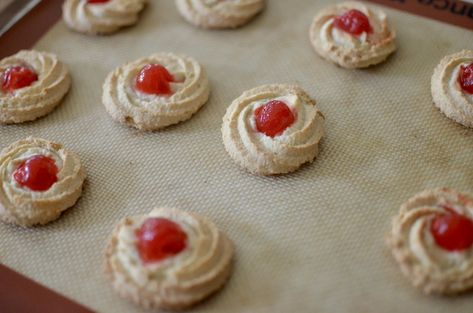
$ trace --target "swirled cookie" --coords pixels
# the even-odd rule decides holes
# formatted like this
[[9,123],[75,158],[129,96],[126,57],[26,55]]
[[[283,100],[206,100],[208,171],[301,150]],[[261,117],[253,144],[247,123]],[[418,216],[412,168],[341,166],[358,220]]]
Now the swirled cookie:
[[89,34],[99,34],[103,35],[113,33],[123,27],[133,25],[138,21],[139,15],[148,0],[65,0],[63,4],[63,18],[68,27],[78,32]]
[[49,113],[57,106],[68,91],[71,85],[71,81],[68,70],[64,64],[58,60],[54,54],[29,50],[21,50],[21,51],[0,61],[0,123],[10,124],[34,120]]
[[445,115],[456,122],[468,127],[473,127],[473,50],[463,50],[463,51],[444,57],[435,69],[431,81],[431,90],[434,103]]
[[415,286],[427,293],[454,294],[473,288],[473,201],[471,196],[459,193],[447,188],[423,191],[410,199],[401,207],[399,215],[393,219],[392,229],[388,239],[388,243],[396,260],[400,265],[402,271]]
[[35,224],[45,224],[58,218],[62,212],[73,205],[81,195],[83,183],[86,175],[80,160],[76,154],[63,148],[61,144],[55,143],[42,139],[28,137],[23,140],[18,141],[3,150],[0,155],[0,172],[1,178],[0,201],[0,218],[5,222],[26,226],[31,226]]
[[264,8],[265,2],[264,0],[176,0],[176,5],[181,15],[190,23],[200,27],[212,29],[235,28],[245,25]]
[[383,61],[392,53],[396,50],[395,39],[395,31],[388,25],[386,15],[384,12],[372,9],[359,2],[346,2],[325,8],[320,13],[316,15],[310,28],[310,39],[315,50],[320,56],[345,68],[362,68],[377,64]]
[[324,134],[324,117],[317,107],[315,102],[300,87],[289,85],[275,85],[260,86],[245,92],[231,103],[223,118],[222,131],[223,142],[228,153],[237,163],[251,172],[263,175],[279,174],[291,172],[299,168],[303,163],[312,162],[318,153],[318,144]]
[[159,53],[126,64],[116,69],[109,74],[104,83],[102,100],[108,112],[114,120],[142,130],[156,130],[188,119],[207,102],[210,90],[207,77],[200,64],[192,58],[166,53]]
[[149,214],[125,218],[116,226],[106,250],[106,272],[111,281],[114,288],[121,296],[148,309],[183,309],[196,304],[221,288],[227,280],[231,272],[233,252],[233,244],[212,222],[198,215],[174,209],[159,208],[152,210]]

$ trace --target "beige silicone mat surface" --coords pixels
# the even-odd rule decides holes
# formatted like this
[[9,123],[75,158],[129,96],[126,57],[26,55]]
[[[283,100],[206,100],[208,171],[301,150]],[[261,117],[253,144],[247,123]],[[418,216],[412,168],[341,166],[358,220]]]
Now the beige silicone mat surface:
[[[0,146],[5,146],[16,140],[33,135],[61,142],[81,156],[89,175],[83,195],[77,204],[57,221],[46,226],[29,229],[0,224],[0,262],[100,312],[126,313],[142,311],[118,297],[110,288],[102,272],[104,245],[116,222],[124,216],[147,212],[156,206],[168,206],[199,212],[213,219],[235,241],[237,253],[233,276],[223,291],[190,312],[330,312],[383,313],[396,312],[472,312],[473,294],[450,298],[423,296],[404,279],[384,244],[384,236],[401,203],[419,190],[446,185],[465,191],[473,191],[473,132],[445,118],[432,104],[430,92],[430,75],[442,56],[473,46],[473,32],[385,8],[398,33],[398,50],[386,63],[367,70],[344,70],[324,61],[314,53],[308,39],[308,28],[316,12],[333,1],[293,0],[271,0],[263,14],[244,28],[231,31],[208,31],[194,28],[180,18],[171,0],[152,0],[136,26],[107,37],[93,37],[72,33],[60,22],[38,42],[36,48],[56,53],[70,68],[73,78],[72,89],[61,105],[50,115],[33,123],[0,127]],[[233,163],[224,150],[220,132],[221,120],[228,105],[246,89],[273,82],[298,83],[315,98],[327,118],[327,135],[323,141],[320,155],[315,162],[290,175],[264,178],[248,174]],[[159,51],[169,51],[194,56],[207,69],[212,89],[210,100],[191,120],[156,133],[143,133],[112,122],[101,103],[101,85],[108,72],[122,63]]]

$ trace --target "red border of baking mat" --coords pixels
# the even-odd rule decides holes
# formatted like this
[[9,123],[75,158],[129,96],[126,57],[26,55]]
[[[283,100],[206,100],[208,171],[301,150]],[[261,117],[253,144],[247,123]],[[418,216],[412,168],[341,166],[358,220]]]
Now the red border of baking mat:
[[74,302],[20,274],[0,264],[0,312],[3,313],[87,313],[94,313],[91,310],[75,302]]
[[441,21],[462,27],[473,30],[473,4],[457,0],[366,0],[368,1],[392,7],[400,10],[410,12],[422,16]]
[[0,58],[4,58],[17,52],[22,49],[27,49],[32,47],[61,17],[61,12],[62,0],[44,0],[39,3],[0,37]]
[[[90,313],[94,312],[76,303],[16,272],[0,264],[0,313],[9,313]],[[60,19],[62,0],[43,0],[0,37],[0,58],[11,55],[22,49],[30,48]],[[367,0],[369,1],[445,22],[473,30],[473,4],[452,0]]]

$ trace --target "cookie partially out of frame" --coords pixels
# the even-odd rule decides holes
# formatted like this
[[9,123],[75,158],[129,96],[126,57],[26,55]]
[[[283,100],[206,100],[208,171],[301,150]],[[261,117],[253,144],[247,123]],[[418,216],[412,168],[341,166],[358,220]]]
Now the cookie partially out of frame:
[[416,287],[428,294],[454,294],[470,290],[473,286],[473,199],[471,195],[460,193],[448,188],[440,188],[422,192],[414,196],[401,206],[399,214],[393,219],[391,231],[388,236],[387,241],[394,257],[399,264],[402,272],[412,283]]
[[[0,153],[0,175],[1,179],[0,198],[0,219],[5,222],[25,226],[31,226],[37,224],[45,224],[58,218],[62,212],[75,204],[82,192],[82,188],[86,175],[82,164],[78,156],[73,152],[66,149],[60,144],[43,139],[29,137],[11,144]],[[33,170],[24,167],[38,161],[38,158],[46,159],[46,168]],[[35,170],[37,174],[36,178],[31,176]],[[58,173],[50,174],[51,168]],[[44,183],[40,180],[49,180]]]
[[[469,66],[472,67],[473,61],[473,50],[464,50],[457,53],[445,56],[440,62],[435,69],[431,81],[431,91],[434,104],[449,118],[467,127],[473,127],[473,94],[462,89],[459,80],[459,76],[462,69]],[[470,85],[473,85],[473,69],[470,78]]]
[[176,5],[179,12],[188,22],[198,27],[214,29],[235,28],[245,25],[257,15],[265,7],[265,0],[175,0]]
[[103,35],[115,33],[121,28],[135,24],[139,18],[139,14],[145,6],[148,0],[112,0],[102,3],[101,2],[95,3],[84,0],[65,0],[62,8],[64,21],[69,28],[77,32],[94,35]]

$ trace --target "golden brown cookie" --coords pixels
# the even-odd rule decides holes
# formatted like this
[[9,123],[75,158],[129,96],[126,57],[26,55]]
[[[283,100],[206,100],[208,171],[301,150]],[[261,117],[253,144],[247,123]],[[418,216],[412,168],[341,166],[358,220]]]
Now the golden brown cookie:
[[118,122],[143,130],[152,131],[189,119],[195,113],[207,102],[210,91],[207,77],[201,65],[195,59],[168,53],[159,53],[126,64],[117,68],[109,74],[104,83],[102,100],[109,114]]
[[324,58],[344,68],[363,68],[383,62],[388,56],[396,50],[395,40],[396,34],[392,27],[388,24],[386,14],[382,11],[373,9],[360,2],[352,1],[330,6],[324,9],[316,15],[310,28],[310,40],[316,52]]
[[231,273],[233,252],[233,244],[211,221],[199,215],[174,209],[159,208],[153,210],[148,214],[124,218],[117,225],[108,244],[106,252],[106,271],[114,289],[123,297],[147,309],[165,309],[174,310],[187,308],[203,300],[218,290],[224,285]]
[[[431,81],[431,90],[434,103],[445,115],[456,122],[468,127],[473,127],[473,79],[468,77],[473,77],[473,50],[464,50],[444,57],[435,69]],[[464,80],[463,87],[461,82],[462,78]]]
[[63,19],[69,28],[81,33],[96,35],[104,35],[113,33],[117,31],[121,28],[135,24],[138,20],[139,14],[143,9],[148,0],[111,0],[107,2],[96,2],[85,0],[65,0],[62,7],[63,15]]
[[54,54],[32,50],[21,50],[21,51],[0,61],[0,123],[10,124],[31,121],[48,114],[57,106],[68,91],[71,85],[71,81],[67,67],[61,62],[58,59]]
[[0,191],[0,217],[4,222],[16,224],[23,226],[31,226],[37,224],[45,224],[58,218],[62,212],[75,204],[82,192],[82,186],[86,176],[82,163],[76,154],[63,148],[61,144],[42,139],[29,137],[23,140],[18,141],[3,150],[0,155],[0,172],[2,184]]
[[214,29],[235,28],[245,25],[259,13],[264,8],[265,2],[264,0],[175,0],[176,5],[180,14],[190,23],[198,27]]
[[471,289],[473,285],[473,199],[470,195],[460,193],[448,188],[440,188],[432,190],[427,190],[416,195],[402,205],[398,216],[393,219],[392,228],[387,241],[392,250],[393,255],[400,266],[403,273],[413,284],[427,294],[433,293],[442,294],[455,294]]
[[307,162],[312,162],[318,153],[318,144],[324,134],[324,117],[317,107],[315,101],[298,86],[279,84],[261,86],[245,92],[229,106],[223,119],[222,130],[222,137],[225,148],[234,161],[251,172],[263,175],[281,174],[294,171]]

